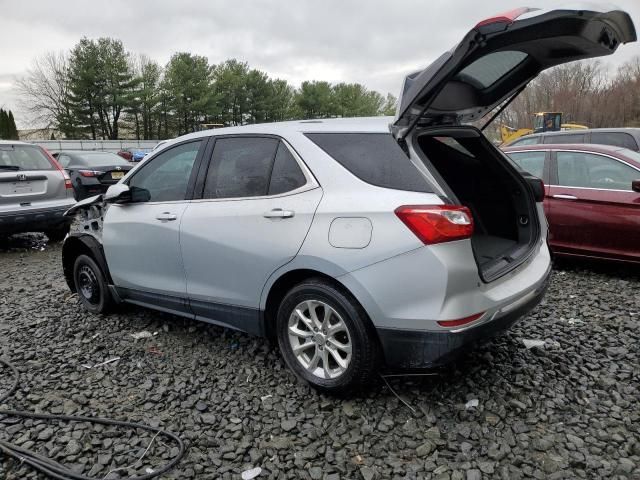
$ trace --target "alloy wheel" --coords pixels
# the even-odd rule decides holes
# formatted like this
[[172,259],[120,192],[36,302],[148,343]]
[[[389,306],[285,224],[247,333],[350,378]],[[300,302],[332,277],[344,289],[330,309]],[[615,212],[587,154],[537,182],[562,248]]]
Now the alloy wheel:
[[332,379],[341,376],[349,367],[352,357],[352,346],[351,337],[345,322],[337,311],[325,302],[318,300],[307,300],[298,304],[293,310],[289,318],[287,332],[292,351],[299,363],[310,373],[319,378],[326,379]]

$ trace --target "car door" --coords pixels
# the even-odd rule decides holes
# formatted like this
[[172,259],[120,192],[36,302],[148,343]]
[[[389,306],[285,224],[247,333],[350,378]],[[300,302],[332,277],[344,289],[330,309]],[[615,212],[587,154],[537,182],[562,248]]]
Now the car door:
[[179,226],[193,190],[193,185],[206,140],[198,139],[179,144],[161,153],[142,166],[126,181],[131,191],[132,201],[124,204],[111,204],[104,217],[103,236],[104,249],[111,276],[121,296],[135,302],[152,303],[165,309],[182,313],[189,311],[186,299],[186,281],[179,243]]
[[258,309],[262,290],[268,278],[274,271],[294,258],[303,243],[322,195],[322,191],[311,173],[287,143],[276,136],[217,136],[203,184],[201,199],[195,199],[189,204],[183,217],[180,240],[187,279],[187,291],[191,307],[198,318],[259,334]]
[[547,215],[550,225],[550,243],[555,250],[560,252],[626,259],[640,258],[640,194],[631,190],[632,181],[640,178],[640,171],[630,165],[610,156],[582,151],[555,151],[552,157],[552,183],[549,187],[549,206]]

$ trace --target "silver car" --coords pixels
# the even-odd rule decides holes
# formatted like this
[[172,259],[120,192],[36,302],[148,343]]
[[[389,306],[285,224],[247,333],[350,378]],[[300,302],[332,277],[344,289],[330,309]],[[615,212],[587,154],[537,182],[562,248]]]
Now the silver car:
[[39,146],[16,141],[0,141],[0,236],[32,231],[43,232],[48,236],[50,241],[61,241],[67,233],[69,225],[68,219],[64,217],[64,212],[74,204],[73,190],[69,176],[53,158]]
[[63,265],[68,284],[88,311],[103,313],[119,302],[131,303],[276,339],[286,363],[298,377],[327,392],[341,392],[368,385],[382,364],[392,367],[431,367],[446,362],[475,343],[503,331],[538,304],[544,293],[551,266],[542,202],[544,187],[538,178],[523,175],[469,122],[477,121],[513,95],[543,69],[567,61],[613,53],[619,44],[636,39],[633,24],[625,12],[557,11],[537,13],[523,9],[521,18],[501,16],[479,23],[460,44],[423,71],[406,77],[396,118],[311,120],[218,129],[184,136],[165,144],[101,197],[85,200],[70,212],[77,217],[63,250]]

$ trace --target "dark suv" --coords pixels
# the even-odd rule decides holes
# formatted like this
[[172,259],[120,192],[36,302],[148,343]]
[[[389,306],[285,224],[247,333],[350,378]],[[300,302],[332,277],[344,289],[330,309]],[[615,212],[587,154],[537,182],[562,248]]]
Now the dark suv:
[[541,144],[597,144],[610,145],[629,149],[635,151],[640,151],[640,128],[601,128],[597,129],[573,130],[568,131],[548,132],[523,136],[502,147],[522,146]]

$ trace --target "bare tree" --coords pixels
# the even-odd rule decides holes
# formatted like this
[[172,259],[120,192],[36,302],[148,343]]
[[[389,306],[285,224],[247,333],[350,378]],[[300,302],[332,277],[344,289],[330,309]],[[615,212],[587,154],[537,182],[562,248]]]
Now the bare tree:
[[60,52],[49,52],[34,60],[24,77],[17,81],[17,89],[22,98],[21,105],[30,115],[31,122],[37,125],[58,129],[68,137],[73,135],[74,131],[71,121],[72,116],[68,104],[69,93],[68,86],[68,57],[66,53]]

